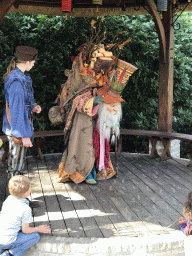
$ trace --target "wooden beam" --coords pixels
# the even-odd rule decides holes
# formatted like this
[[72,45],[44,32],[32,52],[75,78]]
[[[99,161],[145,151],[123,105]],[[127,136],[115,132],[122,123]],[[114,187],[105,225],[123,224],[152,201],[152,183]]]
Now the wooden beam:
[[95,17],[99,16],[118,15],[139,15],[143,14],[143,15],[147,14],[147,12],[142,6],[137,12],[134,7],[127,7],[125,11],[122,11],[122,8],[105,8],[101,7],[97,8],[73,8],[72,12],[68,13],[69,12],[63,12],[61,11],[61,7],[52,7],[24,5],[22,4],[21,0],[20,3],[18,10],[13,5],[10,9],[9,12],[18,13],[39,14],[49,15],[66,16],[66,13],[68,16],[85,17]]
[[14,2],[16,0],[2,0],[0,3],[0,11],[1,9],[0,16],[0,22],[2,22],[4,18],[4,17]]
[[174,29],[172,25],[173,23],[173,8],[172,3],[170,0],[168,4],[168,8],[167,12],[163,12],[163,17],[162,22],[165,30],[166,42],[166,63],[164,62],[164,58],[161,54],[161,51],[159,61],[160,61],[159,68],[159,103],[158,124],[158,128],[160,131],[164,131],[171,132],[172,130],[172,113],[173,91],[173,71],[174,49]]
[[[90,7],[88,8],[85,2],[84,7],[78,7],[80,3],[77,0],[77,2],[70,13],[61,11],[61,6],[60,2],[51,0],[48,5],[48,2],[40,1],[32,1],[20,0],[18,9],[16,8],[12,5],[8,12],[18,13],[39,14],[49,15],[66,16],[66,13],[68,16],[85,17],[90,17],[114,15],[144,15],[148,14],[148,11],[142,5],[137,8],[135,8],[134,3],[132,5],[134,6],[127,6],[124,12],[121,7],[103,7],[96,8]],[[162,50],[163,48],[163,36],[162,27],[160,34],[160,43],[162,40]],[[185,11],[192,11],[192,5],[188,5],[188,6]],[[161,27],[160,19],[157,15],[158,13],[155,15],[159,18],[158,19],[157,23],[159,23],[160,27],[158,28],[158,25],[156,25],[157,29]],[[131,3],[134,2],[135,1],[130,1]]]
[[159,38],[160,47],[159,58],[159,101],[158,124],[158,130],[161,131],[172,132],[172,113],[173,91],[173,65],[174,35],[174,30],[172,25],[173,23],[173,4],[170,0],[168,3],[168,10],[162,13],[163,17],[161,21],[156,5],[153,0],[146,0],[148,7],[149,11],[152,16],[156,26]]
[[157,12],[157,7],[154,1],[152,0],[146,0],[147,5],[149,10],[149,12],[152,16],[158,33],[159,38],[160,48],[161,54],[163,58],[163,61],[166,62],[166,42],[164,26],[163,26],[158,10]]
[[17,10],[19,8],[20,0],[15,0],[14,5],[14,6]]

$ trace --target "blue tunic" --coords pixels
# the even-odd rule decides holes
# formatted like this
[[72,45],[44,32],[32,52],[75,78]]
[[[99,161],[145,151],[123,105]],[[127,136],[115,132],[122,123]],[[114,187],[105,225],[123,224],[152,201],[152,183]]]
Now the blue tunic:
[[8,104],[10,111],[11,125],[10,127],[7,117],[6,112],[4,109],[3,122],[3,127],[2,131],[7,135],[11,135],[15,137],[21,137],[23,138],[32,137],[33,133],[33,125],[31,121],[31,124],[29,120],[31,117],[31,112],[33,108],[38,105],[34,101],[34,91],[32,85],[32,81],[30,75],[22,72],[17,66],[8,76],[5,82],[4,91],[6,100]]

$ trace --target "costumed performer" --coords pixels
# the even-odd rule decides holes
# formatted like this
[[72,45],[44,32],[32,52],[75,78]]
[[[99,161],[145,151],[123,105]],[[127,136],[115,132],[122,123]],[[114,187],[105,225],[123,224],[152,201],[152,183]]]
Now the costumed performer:
[[[7,135],[9,143],[8,171],[8,178],[17,175],[22,174],[24,169],[26,153],[28,147],[32,147],[33,132],[33,128],[32,113],[41,113],[41,107],[34,102],[34,91],[32,85],[32,81],[30,75],[25,72],[29,71],[34,66],[38,53],[37,49],[27,46],[17,46],[16,49],[15,55],[12,59],[3,78],[5,82],[4,87],[4,91],[5,95],[6,105],[4,109],[3,120],[3,126],[2,131]],[[33,207],[37,206],[33,202]]]
[[[110,144],[111,131],[115,136],[119,136],[119,127],[122,114],[121,105],[124,101],[120,95],[126,84],[129,77],[137,68],[125,62],[118,60],[119,66],[116,70],[111,69],[114,60],[110,58],[101,57],[95,60],[94,73],[85,65],[83,65],[83,56],[82,51],[76,58],[73,63],[72,70],[68,72],[68,78],[64,86],[60,95],[60,106],[61,112],[65,114],[65,123],[64,136],[65,146],[63,155],[57,171],[57,181],[60,182],[72,181],[78,183],[85,181],[90,184],[96,184],[96,180],[104,180],[113,177],[116,173],[111,162],[109,154],[110,148]],[[133,70],[129,72],[130,66]],[[99,86],[102,80],[102,87]],[[111,141],[114,142],[114,137]],[[121,67],[123,63],[123,69]]]

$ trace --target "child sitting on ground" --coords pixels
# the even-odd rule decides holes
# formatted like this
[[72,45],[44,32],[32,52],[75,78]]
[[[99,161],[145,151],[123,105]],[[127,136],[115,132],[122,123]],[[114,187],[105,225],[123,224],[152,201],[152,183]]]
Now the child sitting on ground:
[[192,234],[192,226],[191,222],[192,218],[192,193],[191,191],[188,195],[188,197],[187,201],[184,206],[183,212],[184,216],[184,218],[182,217],[180,218],[179,223],[181,230],[184,234],[188,236]]
[[21,175],[17,175],[12,177],[9,182],[8,186],[10,194],[4,202],[2,208],[0,215],[0,255],[3,256],[12,256],[10,255],[20,256],[24,254],[28,248],[35,244],[39,241],[40,237],[38,232],[43,233],[50,233],[50,227],[46,225],[42,225],[35,227],[30,227],[29,225],[32,221],[32,212],[29,206],[29,202],[26,198],[30,195],[31,190],[30,181],[27,177]]

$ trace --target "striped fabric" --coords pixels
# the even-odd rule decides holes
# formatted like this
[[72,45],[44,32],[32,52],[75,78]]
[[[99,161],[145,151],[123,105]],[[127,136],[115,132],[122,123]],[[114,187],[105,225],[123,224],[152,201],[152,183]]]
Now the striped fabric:
[[12,136],[7,136],[9,141],[9,150],[8,167],[8,178],[10,178],[16,175],[21,175],[23,172],[25,165],[25,160],[27,149],[27,148],[22,146],[22,145],[15,143],[12,140]]

